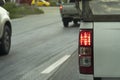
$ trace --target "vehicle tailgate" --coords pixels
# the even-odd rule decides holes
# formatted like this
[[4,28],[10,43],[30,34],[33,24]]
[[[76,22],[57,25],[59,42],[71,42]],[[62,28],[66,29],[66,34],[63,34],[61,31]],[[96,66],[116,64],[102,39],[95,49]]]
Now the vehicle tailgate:
[[63,7],[62,14],[76,14],[74,13],[78,14],[78,12],[75,6],[75,3],[71,3],[67,4],[64,4]]
[[120,39],[120,23],[116,22],[95,22],[94,24],[94,28],[93,31],[94,29],[93,33],[94,31],[93,37],[94,35],[94,44],[93,42],[94,50],[93,48],[94,52],[94,76],[97,77],[120,77],[120,41],[119,43]]

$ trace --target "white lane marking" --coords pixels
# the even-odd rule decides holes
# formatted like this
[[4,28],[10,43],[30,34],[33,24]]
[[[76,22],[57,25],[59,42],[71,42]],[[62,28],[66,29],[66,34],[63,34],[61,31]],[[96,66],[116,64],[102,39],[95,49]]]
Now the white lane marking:
[[43,71],[40,73],[44,74],[48,74],[49,73],[59,66],[68,59],[71,55],[66,55],[51,65]]

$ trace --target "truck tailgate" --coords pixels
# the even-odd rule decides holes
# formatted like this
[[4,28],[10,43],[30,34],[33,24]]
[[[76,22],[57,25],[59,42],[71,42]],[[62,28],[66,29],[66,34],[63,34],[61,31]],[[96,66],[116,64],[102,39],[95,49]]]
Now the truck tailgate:
[[94,27],[93,31],[94,29],[93,33],[94,31],[93,37],[94,35],[94,44],[93,42],[94,50],[93,48],[94,52],[94,76],[97,77],[120,77],[120,23],[116,22],[96,22],[94,23]]
[[63,7],[62,14],[71,14],[71,15],[76,13],[77,15],[78,13],[78,12],[75,6],[75,3],[71,3],[67,4],[64,4]]

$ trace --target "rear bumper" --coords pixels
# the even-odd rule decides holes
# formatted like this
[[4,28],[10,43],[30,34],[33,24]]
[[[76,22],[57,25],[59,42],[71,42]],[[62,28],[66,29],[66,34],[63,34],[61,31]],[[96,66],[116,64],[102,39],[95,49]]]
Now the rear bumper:
[[94,80],[93,75],[80,74],[79,77],[80,80]]
[[71,18],[76,19],[80,19],[79,15],[77,14],[62,14],[60,15],[64,18]]
[[80,21],[80,18],[76,17],[64,16],[62,16],[63,21],[64,20],[71,21],[75,20]]

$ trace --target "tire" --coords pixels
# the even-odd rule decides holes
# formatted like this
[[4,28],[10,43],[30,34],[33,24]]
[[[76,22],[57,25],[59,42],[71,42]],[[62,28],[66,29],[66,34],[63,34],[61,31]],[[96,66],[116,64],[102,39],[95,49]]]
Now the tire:
[[75,20],[73,21],[75,25],[79,23],[77,22],[79,21]]
[[94,80],[103,80],[100,78],[94,78]]
[[11,31],[8,25],[5,25],[4,30],[4,32],[1,40],[0,49],[0,55],[7,55],[9,53],[11,45]]
[[68,21],[63,21],[63,23],[64,27],[68,27],[69,23]]

